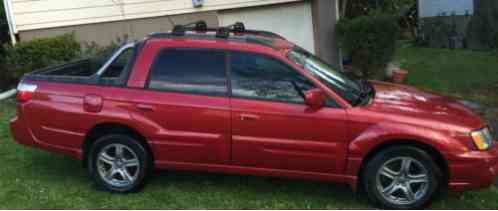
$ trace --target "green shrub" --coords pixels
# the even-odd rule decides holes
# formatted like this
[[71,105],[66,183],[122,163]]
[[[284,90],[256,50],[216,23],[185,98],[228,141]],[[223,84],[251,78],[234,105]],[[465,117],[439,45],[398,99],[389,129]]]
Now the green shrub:
[[81,46],[75,39],[74,34],[64,34],[64,35],[48,38],[37,39],[31,41],[18,43],[16,46],[5,45],[6,55],[5,62],[8,70],[13,77],[18,78],[31,71],[52,65],[72,60],[80,55],[81,51]]
[[4,91],[11,88],[14,88],[15,84],[15,79],[11,73],[6,69],[4,63],[0,57],[0,92]]
[[82,56],[85,57],[91,57],[106,58],[110,56],[111,55],[124,44],[128,42],[128,35],[124,35],[123,37],[118,37],[108,45],[107,46],[103,46],[99,45],[95,42],[85,42],[83,43],[83,47]]
[[396,43],[399,33],[399,29],[397,19],[396,17],[385,15],[376,15],[372,16],[362,16],[351,19],[342,19],[337,25],[337,32],[341,46],[351,57],[352,66],[360,70],[363,75],[370,78],[378,78],[382,77],[383,70],[388,63],[392,60],[396,47]]

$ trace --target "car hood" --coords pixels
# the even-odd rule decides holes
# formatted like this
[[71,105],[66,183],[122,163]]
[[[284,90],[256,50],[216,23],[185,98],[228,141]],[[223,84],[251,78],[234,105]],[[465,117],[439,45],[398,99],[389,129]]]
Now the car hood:
[[373,81],[372,84],[376,91],[376,95],[372,102],[366,107],[366,109],[377,112],[398,116],[403,116],[449,124],[457,126],[461,126],[470,129],[476,129],[484,126],[485,122],[477,115],[473,111],[457,101],[448,97],[442,96],[426,91],[422,91],[413,87],[382,82]]

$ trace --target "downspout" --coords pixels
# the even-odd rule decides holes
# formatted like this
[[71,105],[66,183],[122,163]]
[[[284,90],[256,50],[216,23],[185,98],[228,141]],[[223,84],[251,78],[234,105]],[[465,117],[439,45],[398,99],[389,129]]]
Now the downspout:
[[12,0],[4,0],[3,2],[4,4],[5,12],[9,28],[9,32],[11,40],[12,45],[16,45],[17,42],[15,34],[16,34],[17,30],[16,31],[15,21],[12,10],[11,1]]

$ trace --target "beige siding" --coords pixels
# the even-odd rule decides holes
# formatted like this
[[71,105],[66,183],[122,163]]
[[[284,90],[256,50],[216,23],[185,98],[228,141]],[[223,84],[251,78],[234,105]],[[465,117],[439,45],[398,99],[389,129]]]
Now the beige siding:
[[69,26],[94,23],[127,20],[132,19],[156,17],[196,12],[238,8],[279,3],[301,1],[303,0],[205,0],[205,5],[201,8],[193,8],[191,0],[10,0],[12,3],[12,12],[14,17],[15,29],[19,31]]
[[183,24],[191,22],[195,20],[205,20],[209,26],[215,27],[219,26],[218,21],[218,16],[216,11],[208,11],[210,12],[191,13],[187,14],[140,19],[90,24],[62,27],[22,31],[18,34],[21,42],[40,38],[49,37],[74,32],[78,41],[82,43],[89,43],[94,42],[102,46],[106,46],[119,38],[128,37],[129,41],[142,39],[148,34],[152,32],[164,32],[172,30],[173,26],[170,21],[179,24]]

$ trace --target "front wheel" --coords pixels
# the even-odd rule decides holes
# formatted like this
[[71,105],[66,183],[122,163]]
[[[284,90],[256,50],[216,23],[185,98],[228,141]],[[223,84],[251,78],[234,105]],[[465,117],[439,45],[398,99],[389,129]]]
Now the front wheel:
[[149,161],[148,154],[144,147],[138,141],[131,137],[126,135],[108,135],[98,139],[92,147],[90,152],[88,169],[91,176],[97,185],[109,191],[123,193],[136,191],[142,187],[149,170]]
[[422,208],[430,203],[439,186],[441,175],[440,170],[431,157],[424,151],[414,147],[404,147],[399,146],[392,147],[382,151],[375,156],[368,162],[363,175],[363,179],[366,191],[370,200],[384,208],[393,209],[411,209]]

